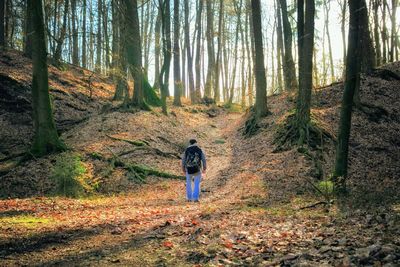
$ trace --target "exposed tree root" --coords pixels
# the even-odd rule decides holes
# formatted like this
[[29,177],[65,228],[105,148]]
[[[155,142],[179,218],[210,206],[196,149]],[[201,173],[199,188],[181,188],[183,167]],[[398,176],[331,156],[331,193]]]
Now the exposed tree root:
[[[105,135],[108,137],[114,140],[121,141],[128,143],[137,147],[141,147],[141,148],[155,153],[163,157],[172,157],[180,159],[181,157],[178,153],[170,152],[165,152],[157,148],[151,147],[149,143],[145,140],[132,140],[120,138],[117,138],[109,135]],[[127,151],[120,154],[121,155],[125,155],[136,151],[139,149],[135,149],[133,150]]]
[[276,145],[274,152],[278,152],[283,151],[290,149],[294,146],[306,144],[309,147],[313,149],[319,149],[324,141],[325,140],[335,140],[335,135],[331,132],[318,121],[315,116],[312,115],[312,120],[306,125],[299,126],[297,122],[295,114],[293,113],[286,118],[285,122],[280,125],[277,131],[275,136],[274,145]]
[[115,168],[120,167],[126,170],[127,172],[128,179],[143,183],[145,182],[147,176],[152,175],[163,178],[172,179],[185,180],[184,176],[177,175],[161,171],[144,165],[128,163],[124,161],[116,154],[110,149],[108,149],[113,156],[111,158],[107,158],[99,153],[93,153],[89,155],[91,157],[95,159],[106,161],[110,163],[109,167],[105,170],[104,175],[107,176],[111,175]]
[[256,134],[261,127],[259,126],[258,121],[254,112],[251,112],[251,113],[250,117],[246,120],[243,132],[243,135],[247,137],[250,137]]

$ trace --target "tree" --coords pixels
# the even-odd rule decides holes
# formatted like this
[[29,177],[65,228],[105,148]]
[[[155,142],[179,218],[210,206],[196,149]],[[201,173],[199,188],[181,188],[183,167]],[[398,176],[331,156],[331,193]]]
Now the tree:
[[189,1],[184,1],[185,19],[184,27],[185,29],[185,43],[187,55],[187,67],[189,83],[189,91],[192,104],[196,102],[195,89],[194,85],[193,64],[193,60],[190,43],[189,28]]
[[30,22],[33,30],[32,35],[33,40],[32,45],[33,70],[32,79],[32,100],[33,116],[35,132],[31,150],[31,153],[36,156],[41,156],[53,152],[62,150],[66,147],[60,140],[57,133],[53,117],[50,101],[48,81],[47,56],[46,47],[44,18],[42,1],[27,1],[28,7],[28,11],[33,13],[28,17],[32,20]]
[[129,70],[131,74],[134,81],[134,91],[131,103],[137,107],[146,109],[148,108],[144,100],[143,81],[144,79],[142,69],[142,53],[140,37],[140,28],[138,14],[137,0],[123,0],[124,6],[124,18],[125,22],[124,27],[124,32],[126,40],[125,43],[125,54]]
[[268,111],[267,109],[266,80],[264,62],[263,48],[262,39],[262,30],[261,17],[260,0],[251,0],[251,4],[253,27],[253,35],[255,48],[254,59],[254,63],[256,83],[256,94],[255,113],[257,118],[259,118],[267,115]]
[[182,84],[180,72],[180,52],[179,41],[180,37],[179,16],[179,0],[174,0],[174,105],[177,106],[181,106],[181,98]]
[[6,46],[6,44],[5,39],[6,41],[5,34],[5,6],[6,0],[0,0],[0,48],[2,48]]
[[83,8],[82,34],[82,57],[81,59],[83,68],[87,68],[87,50],[86,45],[87,47],[86,34],[86,18],[87,0],[83,0],[83,4],[82,8]]
[[334,65],[333,61],[333,57],[331,41],[330,33],[329,28],[329,22],[330,4],[330,0],[326,0],[325,2],[324,0],[325,16],[325,25],[326,33],[328,44],[328,48],[330,65],[331,83],[335,81]]
[[217,47],[217,53],[215,62],[214,67],[214,79],[215,77],[214,85],[214,98],[215,102],[219,102],[220,100],[220,90],[219,85],[220,81],[219,76],[220,78],[220,69],[221,51],[222,47],[221,49],[222,41],[221,43],[222,37],[222,22],[223,18],[224,2],[225,1],[221,0],[219,2],[219,9],[218,26]]
[[57,43],[54,55],[53,54],[53,59],[55,64],[59,64],[62,57],[62,47],[65,39],[66,33],[67,22],[67,18],[69,7],[69,0],[65,0],[64,6],[63,23],[60,30],[60,34],[56,42]]
[[286,0],[279,0],[281,10],[284,41],[284,64],[285,68],[283,69],[285,81],[285,86],[287,90],[292,91],[296,90],[298,86],[296,78],[296,73],[295,66],[292,53],[292,29],[290,24],[289,19],[287,8],[287,4]]
[[314,45],[314,27],[315,5],[314,0],[298,0],[298,19],[297,23],[298,27],[298,45],[299,63],[298,61],[299,69],[299,89],[297,101],[296,116],[296,124],[295,128],[297,129],[299,138],[298,144],[302,146],[308,137],[310,118],[311,93],[312,87],[313,53]]
[[214,81],[213,77],[215,74],[215,69],[214,65],[215,65],[214,43],[213,36],[214,38],[213,19],[214,13],[213,15],[212,1],[208,0],[207,2],[206,0],[206,8],[207,24],[206,33],[207,41],[208,63],[207,76],[205,86],[205,96],[211,98],[211,94],[213,86],[213,81]]
[[353,99],[356,88],[359,84],[361,65],[361,49],[362,43],[360,35],[362,35],[364,30],[362,28],[362,7],[359,0],[349,0],[350,21],[349,26],[348,51],[348,55],[346,63],[346,76],[340,116],[338,139],[336,153],[335,167],[332,179],[339,188],[344,187],[347,175],[348,163],[348,147],[350,135]]
[[[98,72],[102,71],[101,70],[101,65],[102,61],[101,58],[102,52],[101,54],[102,48],[102,26],[101,28],[102,20],[102,0],[97,0],[98,5],[98,9],[97,26],[97,38],[96,57],[96,63],[95,70]],[[129,10],[125,12],[132,12]],[[127,1],[125,1],[125,4],[127,4]],[[128,20],[133,18],[129,18],[126,20]],[[130,26],[128,27],[132,27],[134,26]],[[127,6],[124,7],[127,8]]]
[[393,62],[396,60],[398,60],[397,41],[397,22],[396,17],[398,2],[398,0],[392,0],[392,5],[391,24],[391,42],[390,57],[390,61]]
[[279,4],[277,8],[276,6],[276,15],[277,21],[276,25],[277,25],[276,29],[277,33],[277,68],[278,88],[278,93],[282,92],[283,88],[282,75],[282,69],[286,69],[286,65],[284,60],[283,59],[284,56],[283,51],[283,38],[282,25],[282,21],[280,13]]
[[162,111],[167,116],[167,111],[166,98],[168,94],[169,88],[169,83],[170,63],[172,55],[171,50],[172,47],[171,42],[171,34],[170,11],[170,0],[159,0],[160,7],[161,11],[162,33],[163,47],[163,51],[164,61],[160,73],[159,80],[161,92]]
[[195,66],[196,78],[195,87],[194,98],[194,102],[197,103],[200,101],[201,95],[201,48],[201,44],[202,24],[201,19],[203,7],[203,1],[205,0],[198,0],[198,6],[196,18],[197,37],[196,40],[196,51]]
[[26,18],[24,28],[24,51],[24,55],[29,58],[32,58],[32,37],[33,27],[31,22],[32,20],[31,15],[32,17],[32,12],[28,9],[29,7],[30,6],[26,5]]
[[78,30],[76,25],[77,19],[76,11],[77,9],[76,4],[76,0],[71,0],[71,5],[72,19],[71,17],[72,23],[72,63],[75,65],[79,65],[79,61],[78,34]]

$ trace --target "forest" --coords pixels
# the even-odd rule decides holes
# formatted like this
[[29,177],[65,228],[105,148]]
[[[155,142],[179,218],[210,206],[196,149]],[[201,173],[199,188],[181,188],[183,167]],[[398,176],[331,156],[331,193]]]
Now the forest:
[[0,266],[342,266],[400,266],[400,0],[56,0],[0,0]]

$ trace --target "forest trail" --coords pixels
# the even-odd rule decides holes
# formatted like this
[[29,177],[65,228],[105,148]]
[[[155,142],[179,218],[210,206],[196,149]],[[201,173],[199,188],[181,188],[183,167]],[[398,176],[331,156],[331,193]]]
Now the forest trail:
[[[185,197],[185,185],[182,180],[156,179],[121,194],[83,199],[49,198],[43,197],[2,200],[0,205],[8,208],[0,213],[0,217],[26,218],[26,222],[12,221],[1,227],[0,266],[34,265],[39,266],[107,266],[111,265],[130,266],[274,266],[278,265],[325,266],[339,265],[348,267],[351,262],[375,260],[367,254],[378,246],[384,256],[396,256],[399,250],[393,243],[393,231],[387,230],[395,224],[392,216],[385,217],[387,228],[379,228],[380,224],[367,216],[368,224],[359,222],[365,220],[364,214],[357,218],[347,217],[333,206],[329,213],[321,206],[310,209],[300,209],[319,200],[314,197],[297,193],[301,175],[306,162],[291,151],[273,153],[273,133],[267,129],[253,138],[245,139],[241,130],[245,117],[241,114],[223,111],[213,119],[203,114],[192,115],[175,110],[177,117],[186,116],[192,126],[187,137],[194,133],[207,155],[209,169],[202,184],[201,203],[187,203]],[[112,129],[118,135],[138,134],[139,129],[127,124],[131,119],[140,120],[142,124],[153,123],[157,126],[156,116],[145,113],[128,115],[115,113],[96,116],[65,135],[77,151],[100,149],[100,143],[116,151],[130,148],[125,142],[104,143],[99,136],[93,134],[100,120],[104,129]],[[169,159],[158,166],[169,166],[169,171],[180,170],[180,159]],[[280,114],[276,112],[263,123],[270,123]],[[155,156],[142,157],[145,162]],[[178,136],[180,127],[173,126]],[[153,120],[145,121],[148,115]],[[171,115],[169,120],[177,120]]]

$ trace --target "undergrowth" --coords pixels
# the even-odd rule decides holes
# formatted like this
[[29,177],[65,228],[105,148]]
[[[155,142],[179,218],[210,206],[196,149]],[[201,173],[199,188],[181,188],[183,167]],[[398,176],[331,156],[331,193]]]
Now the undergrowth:
[[61,154],[57,157],[56,162],[51,172],[50,178],[55,182],[56,186],[54,190],[54,194],[56,195],[75,198],[80,197],[92,192],[97,188],[98,184],[94,181],[91,178],[88,174],[86,165],[82,162],[81,158],[78,154],[71,152],[67,152]]

